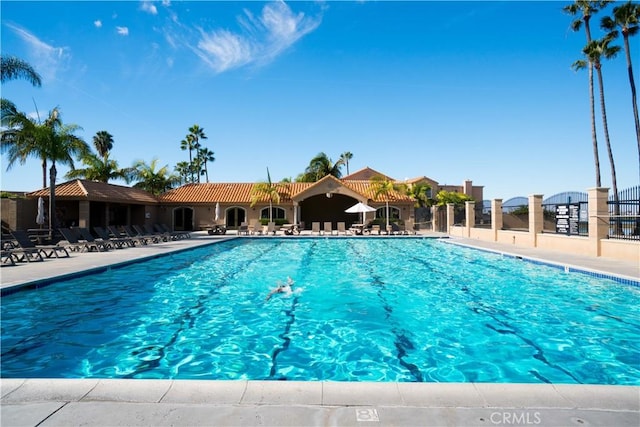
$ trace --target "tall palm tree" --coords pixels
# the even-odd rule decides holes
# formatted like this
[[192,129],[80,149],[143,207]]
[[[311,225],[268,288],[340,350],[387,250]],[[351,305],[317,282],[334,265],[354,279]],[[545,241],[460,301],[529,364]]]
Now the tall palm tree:
[[158,169],[158,158],[153,158],[149,164],[142,160],[135,161],[132,167],[131,181],[138,181],[133,187],[143,189],[155,195],[158,195],[172,188],[180,182],[180,177],[169,172],[168,164]]
[[181,150],[188,150],[189,152],[189,171],[190,179],[189,183],[194,181],[193,176],[193,172],[192,168],[193,162],[192,156],[193,146],[193,141],[191,135],[187,135],[181,142]]
[[42,83],[41,80],[41,76],[34,70],[32,66],[25,61],[14,56],[0,55],[0,69],[1,75],[0,82],[4,83],[7,81],[17,79],[24,79],[30,82],[34,86],[40,87]]
[[190,172],[189,163],[185,161],[182,161],[177,163],[174,169],[178,174],[180,178],[180,184],[184,184],[189,182],[189,178]]
[[395,193],[397,188],[396,184],[392,181],[385,177],[378,175],[374,175],[370,180],[371,189],[373,193],[374,199],[378,199],[381,195],[385,197],[386,207],[386,223],[387,229],[389,226],[389,197]]
[[[592,15],[596,13],[612,0],[600,0],[596,1],[588,0],[576,0],[573,4],[568,5],[563,8],[564,11],[572,16],[578,16],[571,24],[571,28],[575,31],[579,31],[584,24],[587,43],[591,42],[590,20]],[[589,60],[588,65],[591,126],[592,140],[596,177],[596,186],[601,188],[601,179],[596,128],[595,111],[595,102],[593,78],[593,65]]]
[[349,161],[353,158],[353,154],[351,152],[347,151],[343,153],[342,153],[340,157],[343,161],[346,166],[347,174],[348,175],[350,174],[349,169]]
[[54,107],[44,123],[39,123],[22,113],[17,114],[9,119],[10,128],[2,133],[3,148],[8,150],[9,159],[8,168],[16,161],[23,163],[29,157],[39,157],[45,165],[47,160],[52,161],[49,170],[49,187],[50,191],[49,206],[49,228],[52,230],[58,226],[55,205],[55,189],[57,174],[56,164],[63,164],[74,168],[73,157],[83,157],[89,150],[89,146],[80,138],[74,134],[80,127],[74,124],[63,125],[59,109]]
[[268,168],[267,169],[267,181],[254,184],[254,185],[251,191],[251,202],[250,207],[255,206],[258,202],[267,198],[269,202],[269,222],[272,222],[273,218],[272,217],[273,203],[278,204],[280,203],[280,185],[272,182]]
[[113,136],[109,132],[105,131],[98,131],[93,138],[93,143],[99,155],[105,159],[105,164],[107,158],[110,151],[113,147]]
[[86,168],[70,170],[64,177],[68,179],[72,179],[81,178],[106,183],[114,179],[123,179],[125,182],[129,183],[132,170],[119,168],[117,161],[109,159],[109,151],[104,156],[100,156],[94,153],[87,153],[81,157],[81,161],[87,166]]
[[[203,129],[197,124],[195,124],[189,128],[189,133],[188,138],[190,137],[193,151],[194,149],[198,154],[198,151],[201,147],[200,140],[209,138],[205,134]],[[197,173],[197,181],[200,182],[200,165],[196,165],[192,171]],[[193,174],[192,179],[193,181]],[[190,154],[191,157],[191,151]]]
[[584,47],[583,52],[592,64],[596,71],[600,95],[600,104],[605,140],[611,169],[613,194],[615,205],[614,207],[615,215],[619,215],[619,209],[616,172],[609,136],[605,100],[604,86],[602,74],[602,60],[614,58],[620,50],[620,46],[608,46],[612,38],[607,36],[599,40],[593,40]]
[[205,147],[198,150],[198,156],[202,165],[203,165],[203,170],[205,174],[207,183],[209,182],[208,169],[208,163],[215,161],[215,153],[207,148]]
[[344,159],[340,159],[334,163],[323,151],[313,158],[303,174],[297,179],[302,182],[315,182],[329,175],[331,175],[337,178],[341,178],[342,176],[341,168],[344,163]]
[[626,55],[628,74],[631,90],[632,104],[638,149],[639,163],[640,166],[640,122],[636,97],[636,91],[632,66],[629,37],[637,34],[639,30],[640,10],[640,5],[630,2],[613,8],[613,17],[606,16],[601,21],[601,27],[609,32],[609,36],[613,38],[618,37],[618,27],[622,34],[624,43],[624,48]]

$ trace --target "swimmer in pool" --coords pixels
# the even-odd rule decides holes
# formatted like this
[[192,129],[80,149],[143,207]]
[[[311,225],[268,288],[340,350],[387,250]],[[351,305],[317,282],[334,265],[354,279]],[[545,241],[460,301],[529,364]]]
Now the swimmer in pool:
[[283,293],[289,295],[292,293],[292,287],[294,283],[293,279],[289,277],[287,277],[287,282],[285,283],[279,282],[277,286],[273,289],[270,292],[267,296],[265,300],[265,301],[269,301],[271,297],[275,294],[279,293]]

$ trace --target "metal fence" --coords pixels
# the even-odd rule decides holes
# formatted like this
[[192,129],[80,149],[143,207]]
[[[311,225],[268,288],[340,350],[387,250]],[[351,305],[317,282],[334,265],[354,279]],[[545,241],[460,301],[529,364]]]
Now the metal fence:
[[613,194],[610,196],[608,202],[610,227],[609,228],[609,238],[613,239],[634,240],[640,240],[640,186],[636,186],[618,192],[617,201]]
[[560,234],[584,236],[588,236],[588,194],[580,192],[562,192],[554,195],[544,200],[542,205],[544,220],[543,231]]

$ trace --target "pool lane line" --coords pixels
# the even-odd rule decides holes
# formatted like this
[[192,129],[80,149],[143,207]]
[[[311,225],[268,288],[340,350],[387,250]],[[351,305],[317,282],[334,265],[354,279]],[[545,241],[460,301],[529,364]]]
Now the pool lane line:
[[[551,368],[562,372],[571,378],[578,384],[584,383],[578,379],[571,373],[562,367],[548,360],[544,354],[544,350],[537,345],[534,341],[524,336],[518,328],[503,320],[498,317],[500,315],[509,320],[513,320],[506,311],[494,307],[483,302],[483,298],[480,297],[471,290],[468,285],[464,284],[461,290],[471,297],[471,302],[475,305],[483,308],[473,307],[468,308],[477,314],[483,314],[489,317],[507,329],[499,329],[488,323],[484,323],[486,327],[500,334],[512,334],[536,351],[533,357]],[[435,269],[428,264],[430,270],[445,277],[449,282],[456,283],[455,278],[449,273],[442,269]],[[404,253],[405,258],[427,265],[426,261],[421,259],[410,253]],[[552,382],[536,371],[529,371],[529,373],[544,382],[552,384]]]
[[[149,345],[139,350],[135,349],[128,353],[134,356],[149,350],[154,350],[158,352],[159,357],[139,363],[135,369],[129,374],[118,376],[116,378],[130,379],[144,372],[150,371],[160,366],[160,362],[166,355],[166,349],[174,345],[183,331],[191,329],[198,317],[206,308],[206,301],[216,295],[212,292],[202,295],[197,298],[196,303],[189,308],[182,311],[183,315],[180,322],[180,326],[176,329],[169,339],[164,345],[154,344]],[[250,265],[256,262],[273,248],[267,248],[251,259],[238,266],[233,270],[216,279],[217,285],[211,289],[216,289],[224,285],[230,279],[246,269]]]
[[[408,355],[407,350],[415,350],[415,346],[411,340],[407,337],[407,331],[396,324],[392,317],[393,309],[382,292],[385,288],[386,284],[379,275],[378,276],[368,263],[360,262],[359,265],[366,265],[370,276],[373,280],[372,286],[377,288],[376,293],[382,304],[387,322],[391,325],[391,332],[395,335],[394,343],[397,353],[396,357],[399,364],[407,369],[414,378],[414,382],[424,382],[424,378],[421,369],[414,364],[406,361],[403,358]],[[354,247],[352,240],[348,247],[361,261],[364,260],[364,255]]]
[[[282,345],[274,348],[271,358],[271,364],[269,376],[265,379],[270,380],[279,380],[286,381],[288,377],[284,376],[276,377],[278,368],[278,364],[277,359],[280,354],[288,349],[291,343],[291,339],[289,336],[291,328],[295,322],[295,310],[299,301],[298,296],[295,292],[290,309],[285,310],[285,314],[288,318],[283,332],[278,335],[283,341]],[[311,257],[318,242],[314,241],[306,251],[300,264],[299,270],[307,271]]]

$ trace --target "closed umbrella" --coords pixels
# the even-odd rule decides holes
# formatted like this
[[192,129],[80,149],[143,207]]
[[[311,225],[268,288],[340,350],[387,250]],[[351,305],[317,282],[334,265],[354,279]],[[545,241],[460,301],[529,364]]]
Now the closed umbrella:
[[346,213],[362,213],[362,223],[364,224],[365,220],[365,216],[367,212],[371,212],[376,211],[376,209],[365,204],[361,202],[358,203],[345,210]]
[[221,214],[221,210],[219,202],[217,202],[215,208],[215,221],[217,222],[220,218]]
[[42,197],[39,197],[38,200],[37,210],[36,223],[40,225],[41,229],[43,227],[42,226],[45,222],[45,210],[44,201]]

